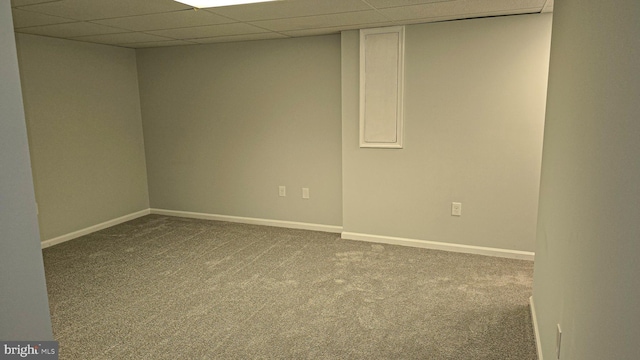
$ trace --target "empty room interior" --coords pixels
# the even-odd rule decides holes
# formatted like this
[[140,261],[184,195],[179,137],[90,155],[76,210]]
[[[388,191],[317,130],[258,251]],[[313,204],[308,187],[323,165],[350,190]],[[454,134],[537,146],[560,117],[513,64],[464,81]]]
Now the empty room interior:
[[640,261],[640,66],[640,3],[636,1],[507,0],[286,0],[200,9],[175,1],[0,0],[0,170],[0,341],[58,341],[60,359],[170,358],[477,359],[637,359],[640,355]]

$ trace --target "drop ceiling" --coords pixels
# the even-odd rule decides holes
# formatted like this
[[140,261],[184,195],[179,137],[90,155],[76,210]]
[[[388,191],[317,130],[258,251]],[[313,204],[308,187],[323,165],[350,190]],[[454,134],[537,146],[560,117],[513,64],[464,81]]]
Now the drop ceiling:
[[285,0],[252,4],[203,9],[195,9],[172,0],[11,0],[15,32],[31,34],[132,48],[139,48],[297,37],[338,33],[343,30],[444,21],[493,16],[548,12],[553,11],[553,0]]

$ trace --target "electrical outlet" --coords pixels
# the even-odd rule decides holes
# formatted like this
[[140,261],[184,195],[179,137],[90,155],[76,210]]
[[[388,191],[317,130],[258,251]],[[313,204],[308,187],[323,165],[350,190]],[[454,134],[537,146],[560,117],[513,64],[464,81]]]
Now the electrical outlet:
[[285,197],[286,195],[286,186],[279,186],[279,196],[281,197]]
[[557,324],[556,346],[556,351],[557,359],[561,359],[560,358],[561,341],[562,333],[560,325],[561,324]]
[[461,216],[461,208],[462,204],[458,202],[452,202],[451,209],[451,215],[454,216]]
[[302,188],[302,198],[305,199],[309,199],[309,188]]

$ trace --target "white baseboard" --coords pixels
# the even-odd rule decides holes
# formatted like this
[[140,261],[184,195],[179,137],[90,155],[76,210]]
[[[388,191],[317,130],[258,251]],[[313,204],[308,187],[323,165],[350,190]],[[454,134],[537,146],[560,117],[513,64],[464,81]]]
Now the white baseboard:
[[407,246],[437,250],[484,255],[533,261],[535,253],[531,252],[484,247],[437,242],[394,237],[383,236],[348,232],[342,232],[341,236],[343,239],[373,242],[378,243]]
[[266,219],[233,216],[152,208],[143,210],[114,219],[54,238],[42,241],[41,246],[45,248],[67,241],[116,225],[150,214],[154,214],[190,218],[231,222],[298,229],[336,233],[341,233],[342,239],[364,241],[415,247],[456,252],[529,260],[534,260],[534,253],[530,252],[466,245],[454,244],[412,239],[365,234],[346,232],[342,232],[343,228],[338,226]]
[[533,296],[532,295],[529,299],[530,304],[530,308],[533,326],[534,334],[536,341],[536,347],[538,358],[538,360],[543,360],[542,348],[541,343],[538,324],[537,319],[537,317],[534,304]]
[[101,230],[119,224],[150,214],[150,209],[146,209],[133,213],[92,226],[60,236],[50,239],[41,242],[41,247],[45,248],[64,242]]
[[337,226],[286,221],[265,219],[233,216],[203,213],[180,211],[151,208],[151,214],[154,214],[190,218],[210,220],[259,225],[298,229],[336,233],[342,233],[342,226]]

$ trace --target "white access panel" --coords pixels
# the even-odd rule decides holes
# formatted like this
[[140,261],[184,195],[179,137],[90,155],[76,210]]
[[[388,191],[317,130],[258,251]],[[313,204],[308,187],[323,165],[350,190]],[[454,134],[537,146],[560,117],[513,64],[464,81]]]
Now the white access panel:
[[403,91],[404,69],[404,27],[393,27],[370,29],[364,29],[360,31],[360,147],[398,148],[402,148],[403,122]]

